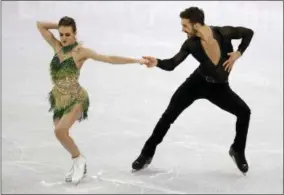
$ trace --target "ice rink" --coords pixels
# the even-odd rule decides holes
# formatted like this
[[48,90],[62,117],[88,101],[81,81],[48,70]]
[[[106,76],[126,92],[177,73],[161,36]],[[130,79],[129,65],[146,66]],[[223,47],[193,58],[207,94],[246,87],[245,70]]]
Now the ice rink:
[[[43,193],[47,194],[90,193],[156,194],[245,193],[283,193],[283,2],[220,2],[149,2],[102,2],[30,2],[2,2],[2,186],[2,193]],[[164,140],[159,146],[152,163],[147,169],[136,173],[131,173],[131,163],[135,160],[161,115],[166,108],[173,93],[199,64],[191,55],[171,73],[157,68],[150,69],[137,65],[112,65],[88,60],[81,71],[80,83],[88,90],[91,102],[88,120],[74,126],[71,131],[72,136],[87,159],[88,175],[77,187],[63,182],[65,172],[71,168],[71,158],[54,136],[52,120],[52,113],[49,113],[48,93],[52,87],[49,71],[49,64],[54,52],[41,37],[36,27],[36,20],[57,22],[61,17],[67,15],[76,19],[78,31],[78,41],[100,53],[133,57],[149,55],[168,59],[177,53],[186,36],[181,30],[179,12],[190,6],[198,6],[204,8],[206,23],[210,25],[220,25],[245,26],[253,29],[255,33],[253,40],[243,56],[235,64],[230,80],[232,89],[244,99],[252,110],[246,153],[250,168],[246,177],[240,173],[227,153],[235,135],[235,116],[225,112],[205,100],[199,100],[182,113],[172,126]],[[236,40],[233,45],[237,47],[240,41]]]

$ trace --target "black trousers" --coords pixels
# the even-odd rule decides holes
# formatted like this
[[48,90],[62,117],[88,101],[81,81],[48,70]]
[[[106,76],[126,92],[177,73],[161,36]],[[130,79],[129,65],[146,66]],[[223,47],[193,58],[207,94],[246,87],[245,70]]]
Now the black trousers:
[[163,139],[170,127],[181,113],[197,99],[207,99],[215,105],[224,110],[236,116],[237,117],[236,124],[236,133],[234,141],[232,147],[236,150],[240,152],[244,152],[245,150],[250,117],[251,112],[250,109],[244,101],[230,88],[229,83],[211,83],[206,80],[198,71],[195,71],[176,91],[173,95],[167,108],[162,115],[155,127],[152,134],[145,144],[142,150],[142,154],[149,156],[153,156],[155,152],[157,145],[161,143]]

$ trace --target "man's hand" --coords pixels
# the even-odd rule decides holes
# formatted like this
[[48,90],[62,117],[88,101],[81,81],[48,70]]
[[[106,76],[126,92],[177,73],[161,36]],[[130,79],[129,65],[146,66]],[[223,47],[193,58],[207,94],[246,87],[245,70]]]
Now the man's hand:
[[158,62],[158,61],[155,57],[147,56],[143,56],[143,59],[147,60],[147,63],[144,64],[149,68],[151,68],[157,66]]
[[231,71],[235,61],[241,56],[241,53],[238,51],[234,52],[233,52],[226,54],[230,56],[228,60],[223,63],[223,66],[225,66],[225,71],[231,72],[229,71]]

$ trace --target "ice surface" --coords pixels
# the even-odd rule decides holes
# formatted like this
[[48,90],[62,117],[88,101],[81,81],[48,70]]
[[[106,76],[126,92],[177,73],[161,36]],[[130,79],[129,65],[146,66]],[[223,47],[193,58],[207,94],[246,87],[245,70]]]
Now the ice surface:
[[[2,193],[124,193],[246,193],[283,193],[283,2],[277,2],[150,2],[54,2],[30,2],[2,2]],[[151,165],[141,172],[131,173],[131,164],[138,154],[176,89],[199,64],[190,56],[173,72],[166,72],[157,68],[151,69],[136,65],[115,66],[92,61],[88,61],[82,69],[80,82],[88,91],[91,101],[89,120],[74,126],[71,131],[72,136],[87,158],[88,168],[88,176],[77,186],[63,183],[64,174],[71,166],[70,157],[55,138],[47,98],[47,94],[51,88],[48,65],[52,57],[52,51],[42,39],[37,31],[35,24],[36,20],[56,21],[65,14],[74,17],[78,25],[78,38],[85,45],[101,53],[137,57],[144,55],[151,55],[163,58],[172,57],[178,50],[186,37],[181,31],[179,12],[190,6],[200,6],[205,10],[207,23],[214,25],[241,25],[254,29],[255,35],[250,46],[242,58],[236,63],[230,79],[232,88],[245,100],[252,110],[252,117],[248,136],[247,157],[250,164],[250,171],[246,177],[240,174],[228,155],[228,149],[234,137],[235,117],[219,109],[205,100],[197,101],[178,118],[159,147]],[[234,46],[238,45],[239,41],[234,41]]]

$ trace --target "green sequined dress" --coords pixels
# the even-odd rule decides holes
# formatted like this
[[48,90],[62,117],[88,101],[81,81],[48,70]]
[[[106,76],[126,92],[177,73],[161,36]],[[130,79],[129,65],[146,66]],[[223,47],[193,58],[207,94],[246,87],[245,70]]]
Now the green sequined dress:
[[[80,74],[80,70],[76,66],[73,57],[68,57],[70,58],[64,59],[61,63],[58,54],[55,54],[50,64],[50,72],[52,80],[54,85],[49,95],[50,108],[49,111],[53,111],[53,120],[59,119],[65,114],[71,111],[74,105],[78,104],[78,103],[82,105],[82,115],[78,120],[80,121],[86,119],[88,115],[89,101],[89,97],[87,91],[80,85],[78,81]],[[75,44],[62,48],[62,52],[65,53],[69,52],[78,45],[76,42]]]

